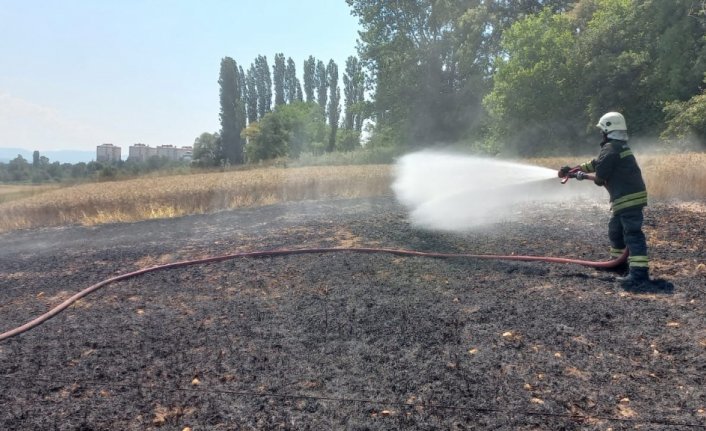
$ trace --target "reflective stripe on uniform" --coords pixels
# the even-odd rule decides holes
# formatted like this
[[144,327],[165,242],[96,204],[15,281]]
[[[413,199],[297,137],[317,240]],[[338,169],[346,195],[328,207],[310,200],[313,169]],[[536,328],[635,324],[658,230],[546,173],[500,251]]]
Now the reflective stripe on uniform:
[[621,197],[615,200],[611,204],[611,210],[614,212],[627,208],[634,206],[643,205],[647,205],[647,193],[645,190],[640,192],[634,193],[627,195]]
[[595,168],[593,164],[593,161],[589,161],[580,165],[580,167],[582,171],[592,173],[590,172],[595,172]]
[[625,248],[620,249],[611,247],[610,250],[610,256],[616,258],[614,257],[618,257],[622,256],[622,255],[625,250]]
[[633,152],[629,149],[624,151],[618,154],[621,159],[629,156],[633,155]]
[[632,267],[648,267],[648,265],[649,261],[647,256],[631,256],[628,258],[629,266]]

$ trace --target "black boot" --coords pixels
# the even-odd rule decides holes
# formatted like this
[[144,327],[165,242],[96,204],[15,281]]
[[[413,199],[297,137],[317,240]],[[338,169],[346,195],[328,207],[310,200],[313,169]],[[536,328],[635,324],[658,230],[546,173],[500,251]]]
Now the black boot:
[[641,285],[650,281],[648,268],[644,267],[634,267],[630,269],[628,275],[624,277],[617,277],[616,280],[621,283],[622,287],[628,289],[637,287]]
[[608,268],[596,268],[597,271],[602,272],[606,272],[614,274],[619,276],[623,276],[627,275],[629,271],[629,267],[627,262],[624,262],[616,266]]

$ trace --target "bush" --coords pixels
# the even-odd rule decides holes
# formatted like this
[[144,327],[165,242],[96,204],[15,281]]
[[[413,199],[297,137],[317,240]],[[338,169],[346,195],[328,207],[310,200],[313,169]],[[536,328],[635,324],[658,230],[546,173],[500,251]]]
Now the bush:
[[98,177],[99,181],[107,181],[114,180],[117,176],[118,171],[117,170],[114,166],[104,166],[98,173]]
[[339,129],[337,136],[336,149],[339,151],[352,151],[361,149],[360,137],[360,133],[354,130],[344,129]]

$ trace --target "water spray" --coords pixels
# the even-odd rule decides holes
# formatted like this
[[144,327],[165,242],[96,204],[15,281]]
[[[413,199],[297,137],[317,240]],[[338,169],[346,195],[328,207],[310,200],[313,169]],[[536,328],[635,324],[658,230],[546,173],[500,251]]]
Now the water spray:
[[557,187],[557,175],[555,170],[541,167],[496,159],[429,151],[422,151],[401,157],[395,168],[395,180],[392,187],[398,200],[409,209],[411,223],[420,228],[432,230],[462,232],[502,221],[513,221],[525,204],[544,204],[565,201],[579,197],[596,197],[600,189],[576,188],[570,185],[566,187]]

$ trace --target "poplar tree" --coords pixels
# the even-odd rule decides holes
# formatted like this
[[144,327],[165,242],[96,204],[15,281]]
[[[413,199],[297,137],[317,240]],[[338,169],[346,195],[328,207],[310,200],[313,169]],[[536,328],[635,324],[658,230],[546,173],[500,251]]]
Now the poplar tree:
[[251,64],[246,76],[246,97],[247,115],[248,123],[251,124],[258,121],[258,101],[257,78],[257,71],[254,64]]
[[285,97],[286,103],[293,103],[298,100],[296,99],[297,92],[297,88],[298,80],[296,76],[296,67],[294,62],[291,57],[287,59],[287,63],[285,72],[284,87]]
[[316,88],[316,61],[313,56],[309,56],[309,58],[304,62],[303,77],[304,94],[306,98],[306,102],[314,102],[314,92]]
[[240,84],[240,90],[241,88],[240,96],[241,100],[245,103],[247,100],[247,83],[245,75],[243,68],[239,64],[238,69],[238,76]]
[[221,147],[219,153],[219,159],[234,164],[243,164],[243,144],[240,135],[241,130],[245,127],[245,109],[244,104],[241,98],[242,94],[237,64],[231,57],[226,57],[221,60],[220,74],[218,82],[220,86],[220,97]]
[[323,62],[319,60],[316,66],[315,77],[315,81],[317,88],[317,101],[320,107],[324,113],[326,112],[327,98],[328,83],[328,79],[326,67]]
[[281,105],[285,104],[285,78],[286,70],[285,57],[281,52],[275,55],[273,70],[273,78],[275,98],[275,106]]
[[328,109],[329,122],[331,133],[329,137],[329,141],[327,151],[331,152],[335,149],[336,138],[340,116],[340,89],[338,85],[338,67],[334,61],[330,59],[326,70],[328,79],[327,83],[330,90],[330,99]]
[[303,95],[301,83],[298,78],[297,78],[295,82],[295,101],[299,102],[303,102]]
[[361,131],[362,127],[362,104],[364,101],[364,77],[361,64],[355,56],[349,56],[346,62],[346,70],[343,76],[345,104],[344,128],[351,130]]
[[256,79],[256,85],[258,96],[258,118],[262,119],[266,113],[271,112],[272,98],[272,81],[266,56],[259,55],[255,61],[255,67],[257,72]]

